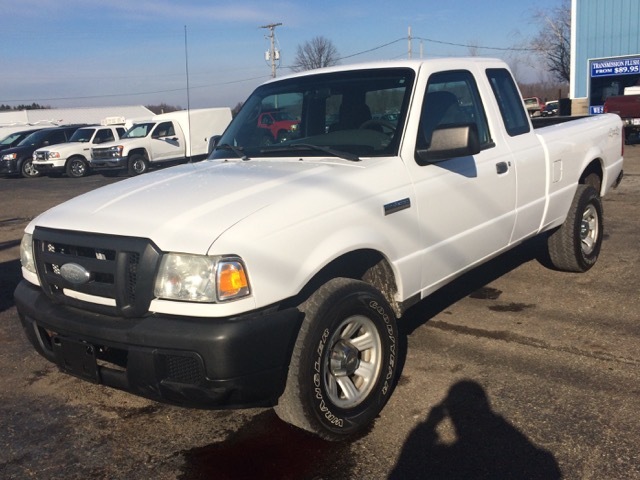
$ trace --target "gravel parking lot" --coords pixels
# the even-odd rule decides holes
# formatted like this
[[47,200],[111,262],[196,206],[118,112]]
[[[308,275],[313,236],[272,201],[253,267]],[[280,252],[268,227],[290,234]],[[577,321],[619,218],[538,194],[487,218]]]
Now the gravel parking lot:
[[0,477],[8,479],[38,478],[275,479],[386,479],[435,478],[640,479],[640,155],[640,146],[627,145],[625,155],[625,179],[605,201],[605,239],[599,263],[586,274],[562,273],[546,268],[538,240],[530,241],[449,285],[408,312],[400,322],[408,344],[398,388],[368,434],[342,443],[328,443],[281,423],[270,409],[231,411],[187,410],[152,402],[64,375],[34,352],[23,335],[11,295],[20,278],[19,247],[22,229],[36,214],[74,195],[117,180],[94,175],[83,178],[0,179],[0,366]]

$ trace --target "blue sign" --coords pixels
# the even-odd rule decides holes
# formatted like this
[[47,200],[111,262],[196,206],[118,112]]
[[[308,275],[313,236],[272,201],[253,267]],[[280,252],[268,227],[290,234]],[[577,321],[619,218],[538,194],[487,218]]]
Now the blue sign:
[[604,105],[598,105],[596,106],[590,106],[590,112],[589,110],[590,115],[601,114],[605,113],[604,112]]
[[640,57],[634,58],[623,58],[613,59],[595,60],[590,62],[591,77],[598,77],[618,75],[623,75],[640,74]]

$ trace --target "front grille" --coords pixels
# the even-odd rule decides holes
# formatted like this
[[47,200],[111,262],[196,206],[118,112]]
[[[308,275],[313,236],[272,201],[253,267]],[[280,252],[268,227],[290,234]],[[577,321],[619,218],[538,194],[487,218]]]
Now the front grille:
[[[160,251],[149,239],[96,234],[40,228],[36,228],[33,235],[35,260],[41,285],[46,294],[56,302],[111,315],[130,317],[140,316],[146,313],[153,295],[153,281],[160,257]],[[78,299],[66,294],[72,291],[108,300],[101,303],[115,303],[115,306],[104,305],[91,299]],[[62,272],[65,265],[72,266],[76,271],[80,271],[87,276],[76,279]]]
[[36,151],[36,160],[47,160],[48,158],[48,151]]
[[92,158],[98,160],[112,160],[117,157],[116,156],[113,151],[114,150],[102,148],[104,149],[92,149]]

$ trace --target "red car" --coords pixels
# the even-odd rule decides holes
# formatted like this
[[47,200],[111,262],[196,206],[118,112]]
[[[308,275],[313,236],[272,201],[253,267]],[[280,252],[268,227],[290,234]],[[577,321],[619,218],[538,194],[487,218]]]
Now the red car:
[[296,129],[299,122],[291,113],[284,111],[271,111],[261,113],[258,118],[258,127],[264,129],[269,130],[274,141],[279,142],[283,141],[288,135],[288,134]]

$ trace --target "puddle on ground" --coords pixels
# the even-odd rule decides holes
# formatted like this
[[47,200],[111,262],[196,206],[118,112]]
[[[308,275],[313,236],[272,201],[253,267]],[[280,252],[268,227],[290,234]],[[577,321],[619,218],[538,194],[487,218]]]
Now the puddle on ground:
[[496,305],[488,307],[490,310],[498,312],[520,312],[530,308],[536,307],[534,304],[512,303],[503,305]]
[[488,287],[482,287],[469,295],[470,298],[486,300],[494,300],[498,299],[503,292],[497,289]]
[[260,480],[264,479],[297,480],[310,480],[321,479],[324,473],[337,467],[344,473],[344,478],[350,478],[351,465],[349,465],[349,446],[343,442],[330,442],[293,427],[281,421],[271,409],[255,417],[239,430],[221,442],[180,452],[185,461],[180,479],[186,480],[203,479],[229,480],[243,479]]

